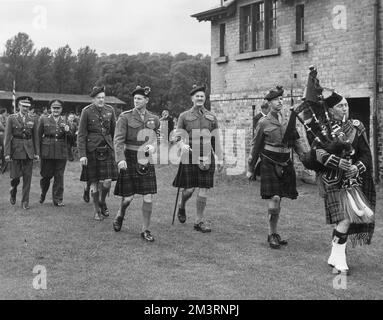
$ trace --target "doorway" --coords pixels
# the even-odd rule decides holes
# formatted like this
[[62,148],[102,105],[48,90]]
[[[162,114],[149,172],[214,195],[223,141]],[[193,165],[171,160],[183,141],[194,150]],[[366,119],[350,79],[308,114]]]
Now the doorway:
[[346,99],[349,105],[349,118],[352,119],[356,119],[362,122],[366,129],[366,133],[369,140],[370,136],[370,98],[350,98]]

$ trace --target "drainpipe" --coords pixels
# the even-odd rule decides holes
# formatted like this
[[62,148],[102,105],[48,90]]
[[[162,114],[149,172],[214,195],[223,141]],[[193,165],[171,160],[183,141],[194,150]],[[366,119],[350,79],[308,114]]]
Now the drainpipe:
[[374,137],[373,141],[374,161],[375,183],[379,183],[379,175],[378,140],[378,132],[379,128],[378,123],[378,92],[379,88],[378,79],[378,63],[379,37],[379,30],[378,32],[379,24],[379,0],[375,0],[374,7],[374,60],[373,83],[373,93],[374,97],[373,98],[374,102],[373,103],[373,129]]

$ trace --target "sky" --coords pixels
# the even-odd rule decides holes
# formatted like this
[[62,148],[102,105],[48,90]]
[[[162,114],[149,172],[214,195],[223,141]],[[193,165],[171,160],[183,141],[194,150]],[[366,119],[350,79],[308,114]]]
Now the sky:
[[24,32],[28,34],[35,44],[35,48],[48,47],[54,50],[67,44],[76,52],[80,48],[88,45],[98,53],[123,53],[134,54],[140,52],[147,52],[174,53],[185,52],[191,54],[210,54],[210,22],[199,22],[190,15],[207,10],[219,4],[221,0],[0,0],[0,54],[4,53],[6,41],[14,36],[19,32]]

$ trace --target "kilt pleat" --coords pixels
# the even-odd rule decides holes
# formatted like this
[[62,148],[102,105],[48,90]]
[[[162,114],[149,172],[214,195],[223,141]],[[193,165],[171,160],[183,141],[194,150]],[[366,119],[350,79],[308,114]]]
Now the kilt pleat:
[[157,194],[157,184],[156,179],[155,168],[153,164],[149,164],[149,169],[147,175],[141,175],[137,172],[136,168],[137,162],[137,151],[125,150],[125,156],[127,164],[127,170],[121,170],[118,176],[114,191],[114,195],[118,196],[127,197],[137,194],[143,195],[150,194]]
[[91,152],[87,154],[88,163],[87,166],[83,166],[80,178],[80,181],[87,181],[92,183],[98,181],[111,179],[112,181],[116,181],[118,176],[118,171],[114,156],[114,152],[110,148],[106,160],[97,160],[96,155],[96,151]]
[[[296,187],[296,176],[292,161],[290,161],[288,165],[284,167],[284,172],[281,178],[276,175],[275,165],[273,162],[262,156],[262,159],[260,167],[261,181],[261,186],[260,191],[262,199],[270,199],[274,196],[282,197],[293,199],[297,199],[298,193]],[[268,153],[267,156],[278,162],[284,162],[288,160],[287,159],[279,157],[274,154]]]

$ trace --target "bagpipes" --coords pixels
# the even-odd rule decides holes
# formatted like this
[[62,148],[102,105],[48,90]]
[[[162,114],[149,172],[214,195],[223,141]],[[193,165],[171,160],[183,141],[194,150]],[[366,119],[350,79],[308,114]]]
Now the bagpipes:
[[[327,152],[341,158],[346,159],[352,164],[351,158],[355,151],[352,145],[352,141],[349,141],[342,129],[348,119],[344,116],[341,127],[337,122],[332,122],[330,118],[327,104],[323,96],[323,90],[332,91],[333,95],[335,90],[320,86],[317,76],[317,70],[314,66],[310,66],[310,71],[306,88],[304,95],[303,101],[297,108],[291,107],[290,109],[291,113],[283,141],[290,146],[292,146],[296,137],[296,118],[304,126],[306,133],[307,139],[310,145],[310,151],[306,153],[301,157],[301,161],[305,167],[318,173],[327,171],[326,167],[316,159],[316,151],[318,148],[323,149]],[[368,223],[373,221],[373,212],[368,200],[364,195],[360,187],[362,182],[357,178],[346,178],[342,177],[341,184],[340,201],[341,207],[352,223]]]

